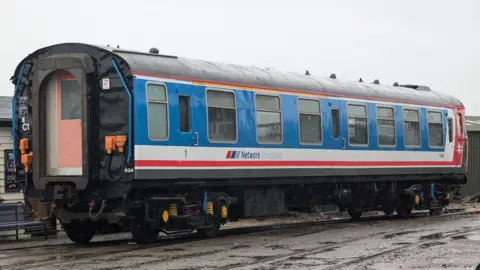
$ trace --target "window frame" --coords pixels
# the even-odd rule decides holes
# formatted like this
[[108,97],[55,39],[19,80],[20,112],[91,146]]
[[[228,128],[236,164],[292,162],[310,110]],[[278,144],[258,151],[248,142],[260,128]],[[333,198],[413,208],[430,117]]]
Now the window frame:
[[[409,107],[405,107],[403,108],[402,109],[402,124],[403,128],[404,146],[406,148],[421,148],[422,144],[422,136],[421,117],[421,113],[419,108]],[[419,131],[419,145],[406,145],[406,138],[405,125],[404,110],[417,111],[418,115]]]
[[[369,145],[369,134],[370,136],[369,127],[369,116],[368,112],[367,105],[366,103],[356,102],[347,102],[346,106],[347,106],[346,114],[347,118],[347,138],[349,146],[358,147],[368,147]],[[365,144],[359,144],[353,143],[353,144],[350,142],[349,125],[348,121],[350,117],[349,116],[349,105],[359,106],[363,106],[365,109],[366,116],[365,117],[367,121],[366,120],[367,134],[367,143]]]
[[[145,85],[146,86],[145,91],[145,95],[147,107],[146,114],[147,112],[147,133],[149,140],[154,141],[168,141],[170,137],[170,118],[169,109],[170,111],[169,104],[168,89],[166,84],[162,82],[151,81],[147,81]],[[166,121],[167,119],[167,137],[165,138],[152,138],[150,135],[149,113],[149,103],[166,104],[167,110]],[[148,86],[151,85],[159,85],[164,87],[165,89],[165,94],[166,100],[164,101],[150,101],[149,99],[148,90]]]
[[[445,129],[444,116],[442,111],[441,110],[431,109],[427,109],[426,114],[427,126],[428,144],[429,148],[437,149],[441,149],[445,147],[446,145],[447,140],[446,139],[444,135],[443,137],[443,132]],[[430,142],[429,125],[431,123],[441,123],[442,125],[442,131],[443,141],[441,146],[432,146]],[[429,112],[433,112],[440,113],[441,118],[441,122],[430,122],[429,119]],[[448,126],[448,122],[447,120],[447,124]]]
[[[206,87],[205,90],[205,98],[206,120],[206,127],[207,139],[209,143],[217,143],[232,144],[236,144],[238,141],[238,111],[236,99],[236,94],[234,90],[211,87]],[[208,91],[213,91],[231,93],[233,94],[235,109],[234,107],[235,115],[235,140],[230,141],[216,140],[211,140],[209,136],[209,122],[208,111],[209,107],[208,102]],[[232,108],[220,107],[219,106],[213,108],[217,108],[230,109]]]
[[[179,121],[179,129],[181,133],[183,133],[188,134],[192,132],[191,122],[192,118],[191,116],[192,112],[191,107],[191,96],[189,95],[183,94],[179,94],[178,97],[179,105],[178,103]],[[181,130],[182,126],[181,124],[182,118],[181,120],[180,102],[180,98],[182,97],[186,97],[188,102],[187,106],[188,112],[187,111],[188,119],[188,131],[183,131]]]
[[[318,99],[306,97],[299,97],[298,95],[297,100],[297,114],[298,128],[299,144],[302,145],[309,145],[320,146],[322,145],[324,140],[323,135],[323,120],[322,116],[323,116],[322,112],[322,108],[320,100]],[[320,117],[320,131],[321,139],[320,143],[306,143],[301,141],[301,133],[300,118],[300,114],[311,115],[316,115]],[[304,113],[300,112],[300,108],[299,103],[300,100],[314,101],[318,103],[319,113],[319,114],[308,113]],[[282,138],[283,140],[283,136],[282,134]]]
[[[377,138],[377,143],[379,147],[394,148],[397,146],[397,128],[395,114],[395,110],[394,106],[388,105],[382,105],[376,104],[376,111],[375,109],[376,116]],[[391,109],[392,109],[393,113],[393,120],[394,130],[395,144],[391,145],[380,144],[379,140],[378,123],[379,118],[378,116],[378,108]],[[392,120],[390,119],[380,118],[382,120]]]
[[[282,102],[280,96],[281,95],[261,92],[255,92],[254,94],[254,98],[255,120],[255,126],[256,140],[257,144],[278,145],[279,145],[283,144],[284,138],[283,134],[284,136],[283,127],[284,127],[283,122],[283,114],[282,110],[283,110]],[[277,97],[279,101],[279,105],[280,107],[278,112],[280,113],[281,137],[281,141],[279,142],[259,142],[258,137],[258,130],[257,121],[258,111],[256,105],[256,98],[258,95],[263,96]],[[259,111],[268,112],[276,112],[278,111],[261,110]]]

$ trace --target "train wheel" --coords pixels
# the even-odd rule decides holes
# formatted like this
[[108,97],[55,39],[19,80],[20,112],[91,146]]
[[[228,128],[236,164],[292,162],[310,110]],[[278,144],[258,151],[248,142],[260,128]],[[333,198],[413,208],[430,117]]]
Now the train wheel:
[[349,207],[348,209],[348,213],[353,220],[359,220],[361,218],[362,212],[361,210],[358,210],[353,207]]
[[442,208],[433,208],[435,209],[430,209],[430,214],[431,216],[435,216],[442,215],[443,213]]
[[136,242],[138,244],[149,244],[153,243],[157,240],[159,235],[159,231],[153,230],[150,226],[150,225],[140,222],[136,219],[132,219],[130,225],[131,233],[133,238]]
[[397,215],[402,218],[406,219],[409,218],[413,209],[411,208],[406,204],[404,204],[402,203],[396,207]]
[[62,224],[65,232],[68,238],[72,241],[77,244],[88,244],[93,237],[96,231],[96,228],[94,223],[90,221],[71,221],[73,222],[69,223]]
[[197,229],[197,233],[202,236],[204,237],[211,238],[215,237],[218,233],[220,231],[221,223],[219,219],[216,219],[214,224],[212,227]]
[[393,205],[389,203],[385,203],[387,204],[382,205],[382,210],[386,216],[390,216],[394,213],[395,209]]

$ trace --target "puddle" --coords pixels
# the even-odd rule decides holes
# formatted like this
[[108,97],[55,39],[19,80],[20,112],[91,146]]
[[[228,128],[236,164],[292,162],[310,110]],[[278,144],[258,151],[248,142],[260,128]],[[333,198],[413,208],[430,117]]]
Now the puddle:
[[163,251],[167,252],[182,251],[186,251],[186,249],[182,248],[164,248]]
[[327,248],[322,250],[319,252],[317,253],[325,253],[333,251],[334,251],[339,247],[330,247],[332,248]]
[[416,231],[404,231],[402,232],[395,233],[391,234],[388,234],[383,237],[386,239],[392,238],[394,237],[403,235],[418,232]]
[[426,236],[422,236],[418,239],[423,240],[429,240],[438,239],[442,237],[443,235],[443,233],[433,233],[435,234],[424,235]]
[[451,239],[456,240],[467,239],[467,236],[465,235],[459,235],[457,236],[452,236]]
[[398,242],[393,244],[397,245],[409,245],[413,243],[411,242]]
[[435,241],[436,242],[424,243],[419,246],[424,249],[434,246],[447,244],[445,242],[441,242]]
[[322,242],[318,242],[318,244],[325,245],[334,244],[337,242],[331,241],[324,241]]
[[289,259],[294,261],[299,260],[305,260],[307,257],[304,255],[300,256],[298,256],[290,257]]
[[282,249],[280,250],[287,249],[287,246],[283,245],[275,244],[277,245],[272,245],[265,247],[267,248],[271,248],[273,250]]
[[247,248],[251,247],[251,245],[241,244],[237,245],[235,245],[230,249],[234,249]]

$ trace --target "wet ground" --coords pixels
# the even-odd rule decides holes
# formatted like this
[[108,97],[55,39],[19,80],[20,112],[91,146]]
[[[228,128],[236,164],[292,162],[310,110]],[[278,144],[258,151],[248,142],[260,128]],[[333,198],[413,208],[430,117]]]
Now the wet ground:
[[216,239],[203,239],[189,235],[167,240],[163,239],[152,245],[135,245],[128,239],[94,243],[89,246],[77,246],[52,240],[48,246],[34,246],[28,247],[24,244],[0,244],[0,261],[1,269],[202,269],[474,269],[480,262],[480,214],[476,213],[458,213],[432,217],[419,213],[413,219],[406,220],[374,216],[358,222],[331,221],[294,225],[283,226],[275,229],[241,230],[232,225]]

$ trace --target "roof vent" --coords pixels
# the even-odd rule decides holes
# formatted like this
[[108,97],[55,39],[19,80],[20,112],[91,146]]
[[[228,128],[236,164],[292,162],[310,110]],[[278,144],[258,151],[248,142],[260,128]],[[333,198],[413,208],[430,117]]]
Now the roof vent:
[[377,79],[375,79],[373,83],[376,84],[380,84],[379,80]]
[[394,82],[393,86],[399,86],[398,82]]
[[430,87],[426,86],[418,85],[412,85],[409,84],[405,85],[399,85],[399,86],[413,89],[421,91],[431,91]]
[[336,76],[333,72],[330,76],[330,78],[335,79],[336,79]]
[[151,49],[150,47],[149,53],[154,54],[159,54],[159,50],[157,48],[153,47]]

